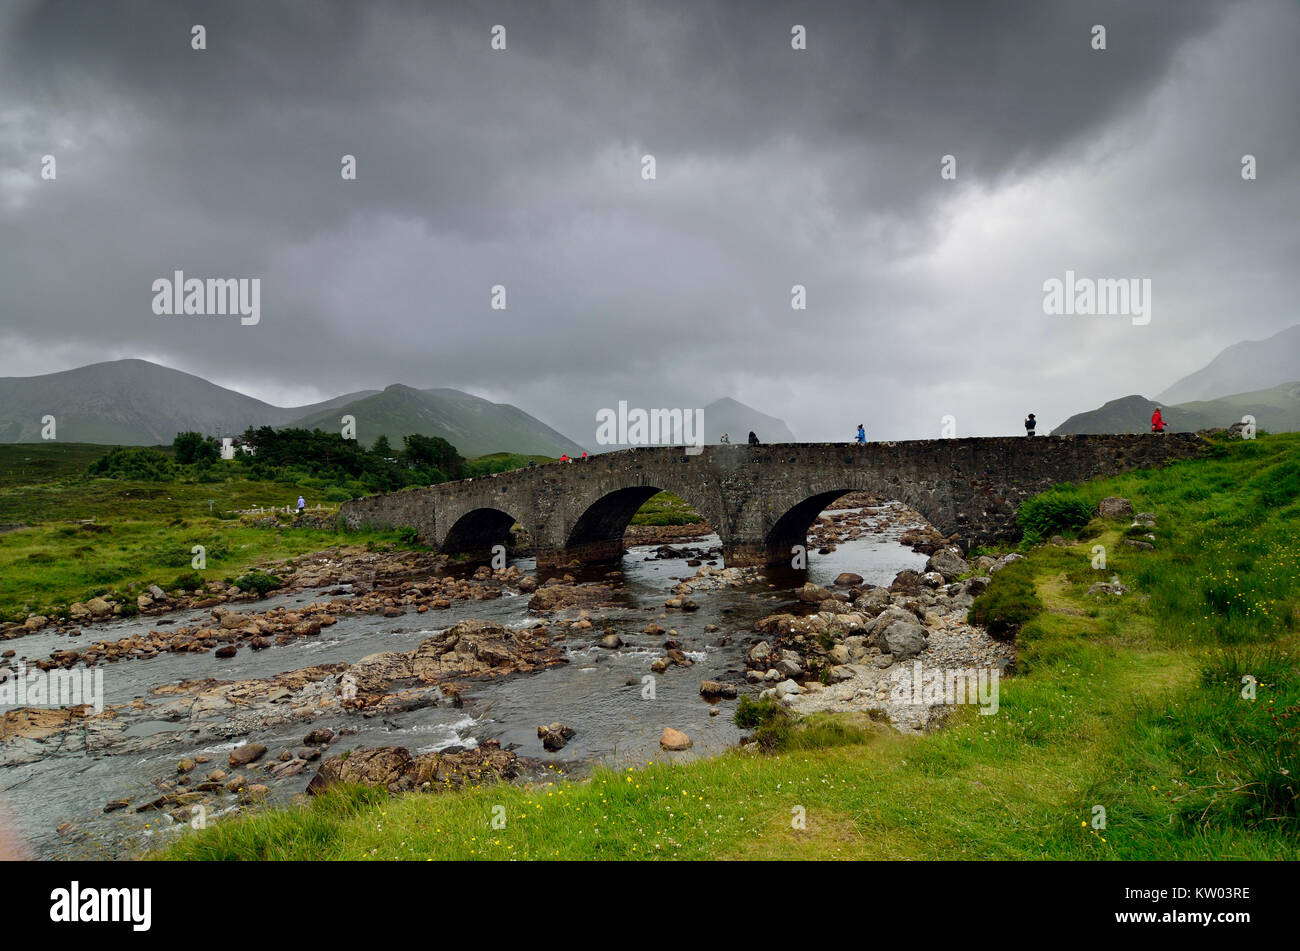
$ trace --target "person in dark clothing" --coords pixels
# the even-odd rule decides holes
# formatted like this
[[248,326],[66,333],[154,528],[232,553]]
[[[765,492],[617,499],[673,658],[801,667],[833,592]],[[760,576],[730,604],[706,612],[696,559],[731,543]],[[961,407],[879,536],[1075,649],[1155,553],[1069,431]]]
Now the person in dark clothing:
[[759,445],[760,443],[758,438],[754,432],[750,430],[748,437],[748,441],[750,445]]
[[1027,437],[1032,437],[1035,435],[1036,423],[1035,414],[1029,413],[1024,422]]

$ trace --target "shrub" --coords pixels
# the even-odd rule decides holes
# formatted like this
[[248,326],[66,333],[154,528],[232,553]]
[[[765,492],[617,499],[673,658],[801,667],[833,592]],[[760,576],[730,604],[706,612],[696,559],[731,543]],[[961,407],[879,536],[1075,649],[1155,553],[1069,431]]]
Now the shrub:
[[236,579],[235,583],[241,590],[254,592],[260,597],[265,597],[267,593],[283,584],[282,580],[275,576],[265,572],[251,572]]
[[170,587],[173,589],[195,590],[200,588],[205,584],[205,580],[202,575],[195,571],[178,574]]
[[148,481],[162,481],[171,480],[175,475],[175,469],[170,459],[158,449],[143,447],[131,447],[114,449],[90,465],[87,470],[90,475],[108,478]]
[[1044,607],[1036,592],[1032,571],[1023,560],[1008,564],[994,575],[987,590],[975,599],[968,612],[968,622],[984,627],[991,636],[1002,639],[1013,639],[1023,625],[1041,613]]
[[1075,531],[1087,525],[1092,519],[1093,511],[1092,505],[1072,486],[1059,486],[1029,499],[1022,504],[1017,515],[1017,522],[1026,541],[1040,541],[1052,535]]
[[779,701],[771,697],[755,699],[749,696],[740,698],[734,717],[735,724],[744,729],[754,729],[754,740],[764,752],[775,752],[787,744],[793,728],[794,716]]

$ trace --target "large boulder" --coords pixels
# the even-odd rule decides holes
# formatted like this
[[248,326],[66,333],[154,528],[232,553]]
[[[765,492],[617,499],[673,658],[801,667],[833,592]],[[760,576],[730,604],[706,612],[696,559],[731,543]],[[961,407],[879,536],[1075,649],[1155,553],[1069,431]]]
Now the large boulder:
[[683,732],[670,727],[665,727],[659,741],[661,748],[667,751],[683,751],[689,749],[693,746],[693,742],[689,736]]
[[945,582],[951,582],[971,570],[969,565],[961,556],[958,550],[950,547],[940,549],[930,556],[926,564],[926,572],[937,572],[942,575]]
[[927,644],[925,628],[919,624],[901,620],[897,620],[885,627],[878,640],[881,651],[892,655],[896,661],[908,660],[925,650]]
[[892,624],[899,621],[906,623],[915,623],[919,620],[914,613],[896,605],[892,605],[883,611],[864,629],[867,637],[872,643],[878,643],[879,635]]
[[95,597],[86,602],[86,607],[93,616],[104,616],[113,612],[113,604],[110,602],[100,597]]
[[1134,510],[1130,500],[1122,497],[1105,497],[1099,504],[1099,514],[1103,517],[1109,518],[1128,517],[1134,515]]
[[545,750],[553,752],[563,748],[576,732],[572,727],[562,723],[555,722],[548,725],[538,726],[537,732]]
[[922,574],[912,569],[904,569],[896,575],[890,586],[890,591],[897,593],[910,594],[915,594],[921,586]]
[[419,789],[435,791],[513,778],[519,775],[520,767],[516,754],[501,749],[498,741],[488,740],[474,749],[422,754],[414,757],[403,747],[351,750],[348,754],[326,758],[307,787],[307,793],[314,796],[338,782],[380,786],[393,793]]
[[410,656],[403,652],[381,652],[365,656],[350,667],[349,672],[358,690],[366,692],[382,690],[396,682],[413,679],[415,675],[413,669]]
[[825,588],[810,582],[803,585],[798,591],[797,596],[800,601],[815,603],[823,601],[831,597],[831,592]]
[[471,619],[463,621],[432,637],[426,639],[410,652],[384,652],[365,656],[348,670],[358,690],[364,693],[384,690],[394,683],[411,680],[426,684],[441,683],[447,677],[530,671],[539,667],[564,662],[563,652],[552,645],[544,629],[511,629],[492,622]]
[[612,600],[614,596],[613,589],[602,585],[578,585],[557,584],[540,586],[529,602],[529,611],[536,613],[544,613],[573,607],[592,606]]
[[265,745],[258,743],[251,743],[237,748],[229,754],[228,761],[232,767],[240,767],[253,762],[265,755],[267,749]]
[[853,603],[854,611],[869,617],[875,617],[891,604],[890,591],[882,587],[872,587],[865,590]]

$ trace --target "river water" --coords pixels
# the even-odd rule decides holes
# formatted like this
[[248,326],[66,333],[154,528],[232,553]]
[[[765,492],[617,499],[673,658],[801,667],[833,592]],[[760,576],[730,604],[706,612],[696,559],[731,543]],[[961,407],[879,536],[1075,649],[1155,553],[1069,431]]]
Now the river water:
[[[828,586],[841,571],[858,572],[868,583],[888,584],[902,568],[921,569],[926,559],[897,543],[900,527],[844,543],[826,555],[810,554],[808,570],[774,569],[745,586],[697,592],[698,612],[663,611],[663,603],[677,581],[696,574],[684,559],[651,558],[657,546],[634,547],[623,558],[621,579],[594,575],[617,590],[618,606],[591,611],[603,621],[591,634],[610,624],[625,642],[619,650],[598,649],[582,632],[569,632],[566,663],[535,674],[473,684],[460,707],[438,705],[380,718],[335,712],[317,719],[242,736],[236,741],[197,746],[178,743],[144,753],[57,755],[0,770],[0,820],[39,858],[122,858],[163,844],[179,832],[161,812],[102,812],[107,800],[125,798],[136,804],[158,796],[154,781],[174,774],[178,758],[205,754],[213,760],[198,771],[224,767],[227,751],[245,742],[266,744],[268,760],[298,746],[310,729],[352,727],[361,731],[330,744],[326,756],[357,747],[404,746],[417,753],[497,739],[504,747],[578,775],[593,764],[640,765],[653,760],[685,760],[717,753],[736,744],[741,733],[731,720],[735,700],[713,704],[698,695],[702,679],[744,684],[743,643],[755,619],[796,605],[793,591],[807,580]],[[529,626],[538,620],[527,612],[529,596],[507,595],[493,600],[459,602],[435,615],[410,613],[394,619],[368,615],[344,617],[317,636],[256,652],[243,650],[227,661],[208,654],[171,654],[105,665],[105,705],[128,702],[161,685],[205,677],[227,680],[262,678],[320,663],[353,662],[378,651],[411,650],[422,640],[465,618],[477,618],[511,626]],[[672,630],[695,666],[670,668],[654,678],[654,699],[643,698],[643,681],[652,660],[663,655],[664,636],[640,633],[651,619]],[[95,625],[85,640],[110,640],[161,626],[160,620],[179,627],[209,614],[205,610]],[[11,642],[23,657],[40,658],[68,644],[66,637],[41,633]],[[559,753],[544,753],[535,728],[555,720],[575,728],[575,736]],[[249,777],[272,786],[271,803],[285,801],[306,788],[316,764],[303,774],[281,781]],[[666,725],[686,732],[695,744],[690,752],[661,752],[657,740]],[[321,600],[322,592],[305,591],[252,603],[246,611]],[[691,548],[719,546],[716,534],[686,543]],[[176,729],[173,723],[133,727],[133,733]],[[514,562],[527,573],[536,570],[531,558]]]

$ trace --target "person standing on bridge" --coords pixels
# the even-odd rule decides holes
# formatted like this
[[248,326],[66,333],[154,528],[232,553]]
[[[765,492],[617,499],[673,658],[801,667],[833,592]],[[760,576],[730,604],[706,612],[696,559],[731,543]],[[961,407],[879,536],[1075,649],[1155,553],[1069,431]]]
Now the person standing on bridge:
[[729,435],[728,433],[723,433],[719,442],[724,445],[730,445]]
[[750,431],[748,437],[748,441],[749,445],[759,445],[760,442],[754,431]]
[[864,424],[860,423],[857,429],[856,437],[855,438],[857,443],[861,445],[865,445],[866,439]]
[[297,515],[302,516],[304,512],[306,505],[304,497],[300,495],[297,501]]
[[1035,436],[1036,422],[1035,413],[1029,413],[1024,422],[1027,437],[1031,437]]
[[1162,434],[1166,426],[1160,408],[1156,406],[1151,418],[1151,433]]

